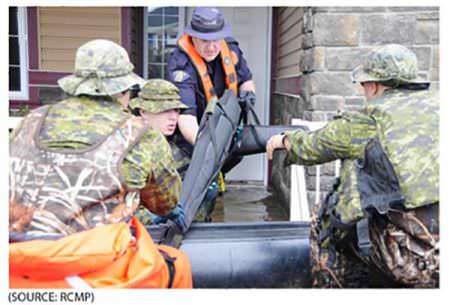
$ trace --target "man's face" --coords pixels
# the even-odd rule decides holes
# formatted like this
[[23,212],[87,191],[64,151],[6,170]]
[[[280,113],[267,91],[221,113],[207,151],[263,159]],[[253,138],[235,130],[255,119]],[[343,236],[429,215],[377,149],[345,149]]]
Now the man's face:
[[143,112],[142,114],[149,124],[153,129],[158,130],[166,136],[172,135],[175,131],[180,111],[179,109],[171,109],[163,112],[157,113]]
[[365,82],[361,83],[361,85],[363,87],[365,98],[366,96],[367,101],[370,101],[378,97],[382,94],[384,90],[380,87],[380,85],[375,82]]
[[220,44],[221,40],[204,40],[194,37],[192,37],[193,44],[196,50],[199,54],[206,62],[210,62],[214,60],[218,55],[220,51]]

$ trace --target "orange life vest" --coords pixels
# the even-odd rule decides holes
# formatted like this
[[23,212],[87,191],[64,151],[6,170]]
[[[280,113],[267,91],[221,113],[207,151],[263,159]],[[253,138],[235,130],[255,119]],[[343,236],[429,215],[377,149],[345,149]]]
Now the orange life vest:
[[[203,59],[196,50],[189,35],[185,34],[179,38],[178,44],[183,51],[187,54],[193,63],[200,77],[205,93],[207,103],[213,99],[217,99],[217,95],[210,77],[207,70],[207,67]],[[235,66],[238,60],[237,54],[229,50],[228,46],[225,40],[222,39],[220,52],[222,60],[222,64],[225,74],[225,80],[227,88],[232,90],[236,96],[238,92],[237,81],[237,76]]]
[[[133,217],[130,224],[124,222],[106,225],[80,232],[55,240],[36,240],[9,244],[9,288],[81,288],[85,285],[96,288],[169,288],[192,288],[192,278],[190,266],[188,259],[180,250],[166,246],[156,245],[145,228],[137,219]],[[135,238],[130,231],[130,225],[135,228]]]

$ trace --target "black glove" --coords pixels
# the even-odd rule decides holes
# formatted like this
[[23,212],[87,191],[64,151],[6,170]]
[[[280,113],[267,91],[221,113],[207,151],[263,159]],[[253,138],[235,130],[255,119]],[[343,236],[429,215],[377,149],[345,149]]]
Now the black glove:
[[239,94],[239,103],[242,110],[241,117],[242,121],[243,119],[244,124],[247,124],[247,115],[250,109],[252,109],[255,104],[256,100],[256,96],[254,92],[252,91],[241,91]]

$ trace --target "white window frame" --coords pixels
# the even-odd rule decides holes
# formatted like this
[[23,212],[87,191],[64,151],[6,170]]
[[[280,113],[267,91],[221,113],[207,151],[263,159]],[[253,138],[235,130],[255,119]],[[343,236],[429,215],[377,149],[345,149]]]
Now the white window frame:
[[28,46],[27,23],[27,14],[26,7],[17,7],[18,34],[19,51],[20,59],[20,75],[21,87],[20,91],[9,91],[9,99],[16,100],[29,100],[28,75]]
[[[143,54],[144,58],[143,63],[144,67],[143,68],[143,75],[145,79],[148,79],[148,63],[149,65],[148,58],[148,7],[144,7],[144,22],[143,27],[144,25],[143,38],[143,49],[144,47]],[[178,7],[179,11],[178,18],[178,33],[182,34],[185,27],[186,10],[186,7]]]

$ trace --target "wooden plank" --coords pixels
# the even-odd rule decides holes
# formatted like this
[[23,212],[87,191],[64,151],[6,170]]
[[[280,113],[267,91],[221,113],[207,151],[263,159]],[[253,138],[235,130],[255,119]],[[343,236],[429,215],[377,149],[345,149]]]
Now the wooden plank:
[[299,7],[286,7],[286,9],[281,12],[279,16],[279,24],[280,24],[287,20],[291,15],[295,13],[295,11],[299,9]]
[[300,66],[298,65],[292,65],[294,66],[284,67],[283,68],[281,67],[277,68],[276,75],[276,77],[281,77],[285,76],[296,75],[300,73]]
[[301,48],[301,39],[295,39],[288,42],[281,46],[279,46],[278,55],[279,58],[287,54],[293,53],[291,52],[300,48]]
[[40,69],[46,71],[65,72],[73,72],[74,66],[74,61],[72,58],[72,61],[43,61],[42,60]]
[[44,61],[52,61],[50,60],[57,61],[74,61],[76,52],[76,49],[41,49],[41,54],[43,62]]
[[41,24],[62,25],[82,25],[105,26],[109,26],[114,27],[117,25],[117,21],[118,13],[117,16],[113,15],[96,15],[92,14],[80,15],[75,14],[67,15],[66,14],[56,15],[54,13],[50,13],[46,12],[41,14]]
[[43,13],[51,13],[59,15],[72,15],[76,14],[85,15],[83,14],[100,16],[107,15],[115,16],[120,14],[120,7],[39,7],[39,11]]
[[300,23],[303,17],[303,11],[299,9],[296,10],[285,20],[279,23],[280,32],[278,33],[282,34],[295,24],[297,24],[301,27]]
[[42,24],[40,32],[42,36],[68,37],[116,37],[120,37],[119,26],[111,27],[89,26],[81,25],[77,26],[67,25],[60,25],[57,27],[50,25]]
[[[83,44],[96,37],[81,37],[83,38],[75,37],[65,37],[45,36],[41,36],[40,40],[42,48],[46,48],[51,49],[51,48],[62,49],[76,49]],[[117,43],[121,42],[117,34],[114,36],[104,36],[101,38],[111,40]]]
[[69,72],[73,70],[75,55],[77,48],[86,42],[93,39],[108,39],[116,42],[120,44],[121,40],[121,7],[38,7],[38,14],[40,64],[39,68],[46,71]]
[[279,38],[278,42],[280,46],[281,45],[285,44],[285,43],[294,39],[300,39],[301,34],[302,36],[302,31],[301,26],[293,26],[287,31],[281,35],[278,36]]
[[71,31],[72,33],[76,31],[82,31],[97,30],[96,29],[101,32],[106,32],[117,33],[119,30],[120,26],[117,22],[116,24],[112,26],[104,25],[91,25],[79,24],[75,26],[76,25],[66,24],[60,24],[58,25],[41,23],[40,26],[40,31],[42,35],[44,35],[48,33],[58,33],[58,30],[62,32],[63,31]]
[[300,55],[301,49],[299,48],[296,50],[292,50],[294,51],[289,54],[284,55],[286,56],[281,56],[278,58],[278,62],[280,67],[287,65],[294,64],[299,64],[300,60]]

